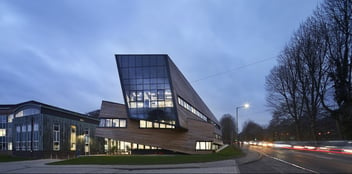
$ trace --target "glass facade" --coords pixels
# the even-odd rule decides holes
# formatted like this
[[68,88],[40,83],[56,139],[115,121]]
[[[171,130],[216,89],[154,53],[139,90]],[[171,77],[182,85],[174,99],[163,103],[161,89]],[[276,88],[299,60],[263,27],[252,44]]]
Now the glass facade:
[[126,103],[128,108],[129,117],[133,119],[164,123],[175,124],[176,122],[176,116],[173,98],[167,66],[167,57],[163,55],[117,55],[116,57],[121,81]]
[[104,118],[100,119],[99,127],[107,127],[122,128],[126,128],[127,126],[127,120],[125,119],[108,118],[107,118]]

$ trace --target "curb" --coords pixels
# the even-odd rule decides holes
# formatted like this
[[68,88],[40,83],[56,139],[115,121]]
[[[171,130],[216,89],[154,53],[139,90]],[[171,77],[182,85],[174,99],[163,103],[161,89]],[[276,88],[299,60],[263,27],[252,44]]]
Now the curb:
[[236,160],[236,161],[238,165],[238,166],[243,165],[244,165],[258,161],[262,159],[263,157],[264,156],[260,153],[256,151],[250,151],[246,150],[246,156],[243,157]]

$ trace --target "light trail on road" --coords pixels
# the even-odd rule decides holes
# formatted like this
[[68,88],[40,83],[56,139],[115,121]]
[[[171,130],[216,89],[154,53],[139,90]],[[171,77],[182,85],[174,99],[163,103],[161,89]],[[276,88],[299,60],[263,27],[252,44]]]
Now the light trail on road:
[[296,150],[285,148],[276,148],[260,146],[252,146],[247,147],[251,150],[256,151],[270,158],[283,162],[302,169],[308,172],[313,173],[352,173],[352,156],[344,154],[338,153],[330,153],[315,151],[304,151]]

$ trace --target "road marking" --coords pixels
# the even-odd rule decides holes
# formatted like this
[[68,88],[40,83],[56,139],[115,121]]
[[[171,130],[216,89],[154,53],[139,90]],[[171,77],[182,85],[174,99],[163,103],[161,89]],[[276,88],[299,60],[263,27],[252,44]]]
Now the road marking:
[[257,151],[257,152],[262,154],[267,157],[271,158],[275,160],[277,160],[284,163],[298,168],[309,172],[312,173],[316,173],[318,174],[319,172],[311,170],[295,164],[291,163],[275,157],[270,156],[264,153]]

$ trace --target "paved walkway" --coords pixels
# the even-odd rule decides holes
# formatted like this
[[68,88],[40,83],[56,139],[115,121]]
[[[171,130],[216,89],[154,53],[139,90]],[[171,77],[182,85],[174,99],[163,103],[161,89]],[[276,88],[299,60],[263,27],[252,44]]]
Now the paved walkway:
[[170,165],[46,165],[46,163],[54,162],[60,160],[50,159],[46,159],[26,161],[12,162],[8,162],[0,163],[0,173],[240,173],[238,166],[239,165],[252,162],[257,160],[262,157],[259,153],[243,150],[247,153],[244,157],[236,159],[220,161],[203,163],[176,164]]

